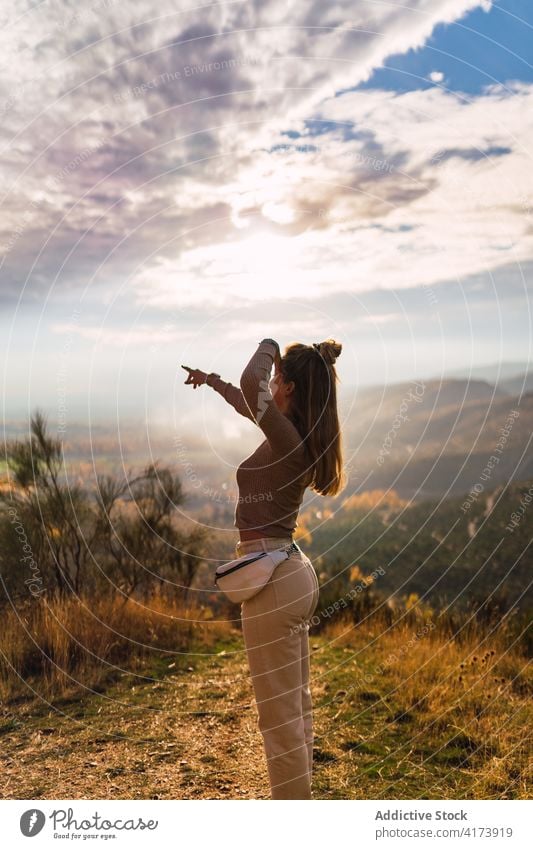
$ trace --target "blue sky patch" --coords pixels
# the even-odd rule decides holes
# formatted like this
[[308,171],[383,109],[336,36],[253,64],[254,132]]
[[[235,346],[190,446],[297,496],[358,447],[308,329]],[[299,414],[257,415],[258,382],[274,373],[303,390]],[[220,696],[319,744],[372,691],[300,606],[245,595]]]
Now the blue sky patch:
[[533,82],[533,3],[523,0],[503,0],[487,12],[477,8],[456,23],[438,25],[423,48],[390,56],[383,67],[376,69],[369,80],[357,86],[355,90],[382,89],[400,92],[423,89],[438,85],[450,90],[479,95],[486,86],[514,81]]

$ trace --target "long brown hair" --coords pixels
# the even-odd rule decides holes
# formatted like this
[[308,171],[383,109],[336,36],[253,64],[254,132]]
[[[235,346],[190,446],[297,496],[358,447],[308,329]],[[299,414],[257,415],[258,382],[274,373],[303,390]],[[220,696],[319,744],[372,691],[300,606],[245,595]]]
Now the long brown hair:
[[289,415],[305,443],[310,457],[311,467],[310,488],[322,495],[336,495],[343,489],[346,483],[343,467],[342,440],[338,416],[336,384],[339,379],[334,364],[342,349],[342,345],[332,339],[310,345],[294,343],[287,346],[280,362],[280,369],[285,384],[294,380],[295,388],[292,394]]

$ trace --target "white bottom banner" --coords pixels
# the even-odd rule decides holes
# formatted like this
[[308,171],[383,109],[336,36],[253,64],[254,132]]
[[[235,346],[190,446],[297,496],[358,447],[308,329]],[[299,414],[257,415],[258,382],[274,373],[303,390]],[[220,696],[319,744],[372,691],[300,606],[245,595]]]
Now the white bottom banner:
[[528,849],[533,846],[532,826],[533,813],[531,800],[416,801],[358,800],[339,801],[205,800],[4,800],[0,804],[2,827],[2,845],[9,849],[20,846],[47,847],[70,843],[127,847],[156,846],[162,849],[187,844],[195,848],[238,849],[285,849],[293,845],[324,846],[363,849],[372,845],[380,847],[416,847],[477,846]]

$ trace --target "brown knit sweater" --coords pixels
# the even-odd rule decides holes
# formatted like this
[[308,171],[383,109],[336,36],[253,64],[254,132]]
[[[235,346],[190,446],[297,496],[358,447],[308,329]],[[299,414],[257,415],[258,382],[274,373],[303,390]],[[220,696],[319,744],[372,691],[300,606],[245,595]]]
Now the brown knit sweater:
[[249,361],[241,376],[239,388],[216,377],[209,384],[239,413],[253,421],[259,426],[266,438],[251,455],[242,462],[236,473],[239,495],[236,507],[234,524],[239,530],[248,529],[258,530],[266,537],[290,537],[298,525],[297,516],[305,490],[310,480],[311,468],[306,448],[297,429],[285,414],[280,412],[268,387],[276,350],[272,342],[262,341]]

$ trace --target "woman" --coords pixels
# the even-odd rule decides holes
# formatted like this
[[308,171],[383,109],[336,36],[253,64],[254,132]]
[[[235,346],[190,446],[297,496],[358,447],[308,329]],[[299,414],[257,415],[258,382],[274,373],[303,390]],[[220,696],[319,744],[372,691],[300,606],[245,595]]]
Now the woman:
[[[336,395],[337,376],[334,365],[343,347],[332,339],[309,346],[296,343],[287,346],[282,358],[276,340],[268,338],[262,340],[242,373],[239,389],[215,374],[185,367],[189,374],[185,383],[197,386],[207,383],[241,414],[257,424],[266,438],[253,453],[241,463],[236,474],[239,494],[234,523],[241,533],[235,557],[257,550],[272,550],[291,543],[304,493],[307,486],[322,495],[336,495],[345,485]],[[299,548],[277,567],[272,577],[260,591],[241,605],[242,626],[268,768],[272,799],[311,799],[312,754],[313,750],[312,703],[309,685],[309,622],[318,604],[319,584],[311,562]],[[271,379],[272,364],[276,372]]]

